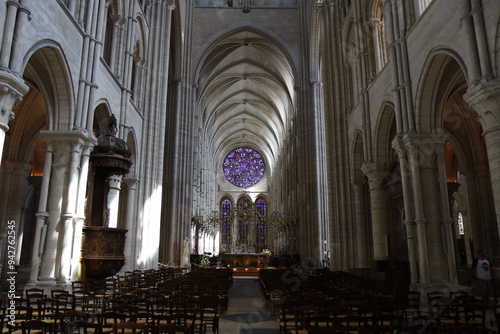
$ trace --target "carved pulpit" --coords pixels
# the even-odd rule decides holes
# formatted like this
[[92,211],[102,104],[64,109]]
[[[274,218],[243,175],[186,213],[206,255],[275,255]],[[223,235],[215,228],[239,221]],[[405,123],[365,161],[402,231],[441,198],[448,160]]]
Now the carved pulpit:
[[89,204],[86,214],[88,218],[83,229],[80,279],[102,279],[116,274],[123,266],[125,262],[124,249],[126,229],[117,228],[117,217],[118,207],[113,207],[119,194],[119,184],[123,175],[127,174],[132,163],[130,159],[131,153],[126,143],[115,136],[117,129],[116,118],[111,114],[107,128],[107,134],[101,136],[97,139],[97,143],[90,155],[92,171],[92,176],[89,181],[91,186],[87,200]]

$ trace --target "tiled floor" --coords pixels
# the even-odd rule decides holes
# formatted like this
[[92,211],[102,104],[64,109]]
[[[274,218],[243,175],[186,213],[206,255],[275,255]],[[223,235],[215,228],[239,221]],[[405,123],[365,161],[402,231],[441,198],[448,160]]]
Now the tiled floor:
[[265,303],[261,295],[259,287],[259,282],[257,277],[234,277],[234,282],[230,291],[228,309],[224,314],[220,316],[219,329],[220,334],[279,334],[279,329],[278,316],[271,315],[265,307]]

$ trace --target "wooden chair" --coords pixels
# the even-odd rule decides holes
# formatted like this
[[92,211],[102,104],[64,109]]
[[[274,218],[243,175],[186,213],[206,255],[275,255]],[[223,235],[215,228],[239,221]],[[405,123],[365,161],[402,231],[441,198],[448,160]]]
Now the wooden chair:
[[124,322],[118,323],[113,324],[113,334],[140,334],[145,333],[146,329],[147,329],[147,325],[143,323],[139,323],[128,321]]
[[199,296],[200,305],[201,309],[201,322],[200,326],[204,328],[210,328],[214,334],[217,334],[219,329],[219,300],[217,295],[213,293],[208,294],[203,294]]
[[186,334],[190,334],[194,333],[192,328],[180,325],[172,324],[164,324],[162,325],[156,326],[152,328],[151,333],[154,334],[181,334],[179,333]]
[[89,314],[82,311],[74,310],[68,310],[63,312],[58,315],[58,323],[57,328],[60,329],[63,334],[67,334],[66,327],[67,323],[79,321],[88,321],[90,316]]
[[24,334],[53,334],[54,332],[54,325],[55,324],[36,319],[32,319],[34,320],[30,320],[22,322],[20,328],[21,326],[21,333]]
[[62,333],[81,334],[101,334],[102,332],[102,327],[100,324],[92,322],[86,321],[73,321],[65,324],[64,332]]
[[34,288],[34,287],[25,290],[25,297],[27,301],[27,306],[31,307],[32,309],[32,316],[35,318],[39,318],[39,314],[44,307],[45,309],[45,301],[47,297],[48,296],[44,293],[44,289],[38,288]]
[[16,305],[12,313],[7,309],[7,313],[8,311],[10,316],[11,314],[13,319],[7,318],[6,328],[9,330],[6,332],[11,333],[15,332],[20,333],[21,331],[21,324],[27,321],[35,320],[32,317],[32,308],[25,305]]
[[103,312],[99,314],[96,316],[99,324],[101,324],[102,328],[102,333],[112,333],[113,331],[113,327],[115,324],[129,321],[128,315],[120,312],[110,311],[106,311],[108,312]]
[[486,328],[480,325],[461,325],[459,326],[455,326],[449,327],[446,329],[446,333],[453,334],[474,334],[478,333],[483,334],[487,334],[487,332]]
[[413,316],[417,315],[417,316],[421,315],[420,303],[421,293],[418,291],[408,291],[407,296],[407,300],[405,308],[405,318],[413,317]]

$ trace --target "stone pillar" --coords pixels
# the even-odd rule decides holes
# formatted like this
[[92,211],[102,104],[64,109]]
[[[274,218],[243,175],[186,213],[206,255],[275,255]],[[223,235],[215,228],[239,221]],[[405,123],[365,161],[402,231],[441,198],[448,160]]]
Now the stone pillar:
[[24,7],[19,7],[17,14],[15,30],[13,36],[12,51],[10,59],[9,66],[10,70],[14,73],[21,74],[22,70],[23,60],[23,54],[20,52],[26,52],[19,45],[19,43],[24,43],[24,37],[27,23],[31,19],[29,18],[30,12]]
[[46,223],[46,220],[48,216],[47,210],[48,192],[52,162],[52,149],[50,145],[47,145],[45,157],[44,166],[41,189],[40,192],[40,197],[38,205],[38,209],[34,236],[34,243],[32,253],[30,274],[28,282],[28,286],[35,285],[38,278],[43,243],[42,240],[42,231]]
[[457,2],[459,3],[462,17],[461,18],[461,28],[463,29],[464,49],[466,52],[469,59],[467,63],[468,65],[469,83],[474,84],[478,83],[481,78],[481,73],[478,50],[477,46],[473,20],[471,14],[471,4],[469,0],[464,0]]
[[118,15],[112,15],[111,18],[113,21],[112,30],[112,34],[110,43],[111,47],[109,58],[109,67],[111,70],[111,72],[115,73],[115,64],[117,59],[116,52],[118,51],[119,47],[119,40],[118,36],[120,32],[121,26],[127,21]]
[[403,139],[403,143],[407,152],[408,152],[410,177],[414,210],[415,215],[416,233],[418,241],[418,251],[420,282],[426,284],[430,282],[428,263],[427,240],[426,225],[427,219],[425,218],[421,187],[419,152],[418,145],[414,144],[410,136],[405,136]]
[[381,188],[381,183],[386,171],[386,169],[383,164],[375,163],[362,165],[361,171],[367,176],[369,182],[372,219],[373,247],[374,247],[374,260],[386,260],[390,258],[388,239],[389,234],[388,229],[387,199],[385,190]]
[[122,175],[108,175],[108,183],[107,206],[107,210],[108,216],[107,223],[107,227],[114,228],[118,228],[118,219],[119,203],[120,191],[122,179]]
[[[21,211],[22,203],[26,181],[25,181],[29,172],[29,167],[24,162],[16,161],[4,161],[3,169],[5,174],[4,178],[6,181],[3,185],[2,192],[5,196],[5,200],[1,202],[5,215],[0,224],[5,228],[9,220],[14,222],[13,226],[15,229],[15,241],[16,245],[15,260],[17,266],[19,263],[23,238],[23,222],[21,219]],[[4,265],[7,263],[7,260],[13,260],[13,258],[7,258],[7,245],[4,244],[5,250],[1,249],[2,253],[0,256]],[[7,233],[4,228],[4,233]]]
[[485,141],[489,164],[495,211],[496,213],[497,235],[500,234],[500,84],[497,82],[482,82],[470,88],[464,96],[464,100],[479,114],[478,120],[482,127],[483,132],[482,134]]
[[125,263],[121,271],[127,271],[133,269],[135,266],[135,254],[134,247],[136,238],[135,229],[136,225],[134,223],[136,216],[135,208],[136,202],[136,196],[138,180],[135,178],[124,178],[123,181],[127,186],[127,207],[125,215],[125,227],[128,231],[125,240],[124,251]]
[[409,165],[408,162],[406,149],[399,137],[392,142],[393,147],[396,151],[400,167],[401,185],[402,183],[404,206],[404,215],[405,213],[404,224],[406,229],[409,263],[410,267],[411,283],[416,285],[419,281],[418,258],[418,249],[416,227],[414,218],[413,195],[411,188]]
[[85,145],[83,149],[79,171],[80,174],[79,179],[76,213],[74,226],[73,251],[72,257],[71,278],[72,281],[77,280],[80,274],[80,264],[82,240],[82,231],[85,220],[85,210],[87,198],[87,186],[89,169],[90,153],[94,145],[94,138],[89,138],[87,145]]
[[60,284],[69,277],[73,241],[73,219],[76,208],[76,197],[78,193],[78,168],[82,143],[88,141],[87,133],[78,131],[40,131],[52,153],[52,167],[50,175],[47,210],[46,229],[39,279],[47,282],[58,280]]
[[[483,246],[485,239],[482,230],[482,223],[484,220],[484,213],[481,209],[481,200],[479,178],[477,171],[472,165],[465,171],[464,179],[465,177],[465,187],[467,190],[467,197],[470,221],[470,228],[467,235],[474,240],[474,245],[476,242]],[[471,257],[467,260],[472,260],[477,254],[477,247],[476,250],[471,250]]]
[[0,70],[4,69],[8,69],[9,65],[10,57],[12,51],[13,37],[14,33],[17,14],[20,4],[14,1],[10,1],[6,3],[7,9],[6,20],[4,24],[4,27],[2,43],[0,50]]
[[452,225],[450,202],[448,194],[448,185],[446,175],[444,154],[443,150],[444,144],[444,139],[441,146],[439,145],[436,150],[436,158],[438,169],[439,192],[441,201],[441,221],[443,229],[443,241],[444,243],[443,248],[445,252],[446,259],[449,279],[450,283],[454,284],[458,283],[455,246],[456,243]]
[[380,40],[381,32],[381,30],[380,32],[382,26],[380,20],[372,18],[370,22],[373,41],[374,52],[375,60],[376,73],[380,72],[383,66],[383,62],[381,58]]
[[78,192],[79,167],[80,165],[81,153],[83,146],[81,141],[77,140],[72,143],[69,169],[66,205],[65,209],[62,215],[64,222],[63,242],[61,248],[61,267],[58,279],[58,283],[62,284],[66,284],[66,280],[70,279],[71,264],[72,262],[74,230],[74,220],[76,213],[76,204]]
[[367,268],[369,264],[368,263],[368,257],[367,248],[368,240],[365,239],[366,233],[365,234],[366,227],[364,213],[363,188],[365,184],[365,180],[357,180],[353,181],[355,209],[354,215],[355,213],[355,222],[356,228],[355,232],[356,238],[356,252],[357,258],[356,263],[357,267],[362,268]]

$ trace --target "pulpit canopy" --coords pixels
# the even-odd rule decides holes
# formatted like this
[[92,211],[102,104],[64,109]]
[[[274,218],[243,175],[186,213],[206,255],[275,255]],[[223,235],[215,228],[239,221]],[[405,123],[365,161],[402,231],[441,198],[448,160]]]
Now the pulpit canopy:
[[125,141],[115,136],[117,130],[116,123],[116,119],[114,115],[111,115],[106,129],[108,133],[97,138],[97,143],[90,155],[90,159],[94,167],[101,167],[106,170],[107,174],[124,175],[128,173],[132,164],[130,157],[131,157],[130,149]]

